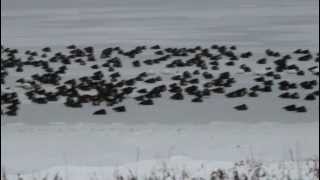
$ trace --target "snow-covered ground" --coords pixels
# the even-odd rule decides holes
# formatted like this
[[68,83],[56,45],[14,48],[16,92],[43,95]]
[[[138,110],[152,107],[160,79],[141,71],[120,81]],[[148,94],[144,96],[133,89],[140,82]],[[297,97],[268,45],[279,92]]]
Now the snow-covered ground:
[[315,180],[319,178],[319,161],[311,159],[304,161],[292,161],[288,162],[284,161],[276,163],[262,163],[258,161],[240,161],[236,163],[232,163],[223,161],[216,161],[192,160],[192,159],[180,156],[155,160],[147,160],[125,164],[120,166],[107,166],[103,167],[93,166],[56,166],[44,171],[33,172],[33,173],[22,175],[22,174],[5,176],[9,179],[37,180],[44,179],[53,180],[60,179],[67,179],[86,180],[90,179],[101,180],[124,180],[140,179],[157,180],[163,179],[168,180],[176,179],[181,180],[207,180],[212,179],[231,180],[259,179],[263,180],[290,179],[296,180],[300,179],[311,180]]
[[117,166],[140,160],[162,159],[174,156],[185,156],[200,160],[232,162],[254,158],[260,160],[267,162],[291,160],[291,152],[296,154],[297,150],[302,152],[299,158],[305,159],[317,155],[319,150],[319,124],[315,122],[311,123],[251,123],[224,123],[220,122],[205,124],[186,124],[180,123],[176,125],[161,125],[155,122],[154,124],[141,124],[137,125],[115,124],[96,125],[92,124],[64,125],[60,124],[48,126],[30,126],[15,124],[11,124],[4,130],[5,136],[2,142],[2,162],[6,163],[6,168],[8,172],[36,172],[39,170],[61,165],[76,166],[100,166],[113,165]]
[[[250,159],[262,160],[267,163],[287,161],[292,159],[292,153],[297,158],[302,159],[319,156],[319,126],[318,101],[305,103],[311,110],[305,114],[283,113],[280,107],[289,103],[266,95],[255,101],[249,99],[235,100],[226,100],[220,97],[211,98],[200,104],[185,103],[159,100],[155,108],[138,107],[130,100],[126,102],[129,111],[123,114],[111,113],[106,116],[92,118],[91,113],[94,108],[89,106],[80,110],[66,109],[55,103],[45,106],[30,104],[25,100],[18,117],[1,117],[1,166],[10,174],[22,173],[35,175],[41,177],[48,172],[53,174],[57,171],[71,174],[69,178],[79,180],[80,176],[95,175],[108,179],[120,167],[129,167],[142,173],[149,173],[154,166],[161,166],[163,159],[168,160],[173,167],[189,169],[194,174],[203,163],[205,168],[199,170],[202,176],[213,168],[219,166],[230,168],[236,161]],[[56,1],[42,0],[3,0],[1,4],[1,44],[22,49],[33,48],[37,49],[47,45],[60,49],[72,43],[83,45],[92,45],[99,48],[114,45],[125,47],[146,44],[161,44],[165,46],[187,46],[219,44],[236,44],[243,50],[251,50],[260,55],[266,48],[287,52],[300,48],[310,49],[316,53],[319,49],[319,0],[271,0],[267,1],[251,0],[227,1],[207,0],[194,1],[190,0],[146,0],[124,1],[112,0],[108,1],[98,0],[60,0]],[[245,113],[234,112],[231,107],[236,103],[249,103],[253,106]],[[69,76],[76,76],[83,73],[81,69],[73,68]],[[131,69],[122,69],[123,73],[136,73]],[[172,158],[181,156],[189,158]],[[255,66],[256,71],[261,70]]]

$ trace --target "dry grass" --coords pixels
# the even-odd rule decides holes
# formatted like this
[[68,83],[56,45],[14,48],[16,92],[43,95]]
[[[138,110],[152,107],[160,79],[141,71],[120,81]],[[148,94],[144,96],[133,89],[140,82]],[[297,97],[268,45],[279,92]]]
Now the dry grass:
[[[113,180],[319,180],[319,160],[312,159],[314,160],[308,160],[305,164],[307,168],[302,172],[298,172],[298,174],[302,174],[302,177],[297,177],[290,174],[290,166],[283,168],[284,166],[279,165],[279,173],[273,172],[264,167],[262,163],[252,162],[244,162],[236,163],[234,167],[226,170],[222,169],[218,169],[214,170],[206,177],[195,177],[191,174],[184,170],[178,173],[172,170],[166,166],[162,169],[155,172],[151,172],[149,176],[143,177],[138,177],[133,171],[129,171],[128,175],[122,175],[118,174],[114,175]],[[17,175],[17,177],[12,179],[8,179],[7,175],[2,170],[1,180],[24,180],[23,175]],[[40,179],[33,178],[32,180],[65,180],[58,173],[52,178],[44,177]],[[244,171],[238,170],[245,166],[246,170]],[[92,178],[90,179],[98,180],[98,178]],[[100,179],[103,180],[111,180],[109,179]]]

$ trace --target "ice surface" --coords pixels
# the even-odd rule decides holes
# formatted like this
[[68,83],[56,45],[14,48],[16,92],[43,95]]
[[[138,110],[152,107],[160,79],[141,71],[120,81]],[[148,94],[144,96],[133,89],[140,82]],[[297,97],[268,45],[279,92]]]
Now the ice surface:
[[1,2],[1,43],[16,47],[40,47],[48,45],[64,46],[71,43],[100,46],[113,45],[130,46],[138,44],[148,44],[159,43],[165,45],[195,46],[195,44],[206,45],[214,43],[223,44],[235,44],[247,49],[262,49],[269,48],[280,49],[307,48],[318,49],[319,11],[318,6],[320,1],[312,0],[271,0],[267,1],[249,0],[230,1],[204,0],[197,1],[189,0],[167,0],[163,1],[157,0],[107,0],[83,0],[79,1],[73,0],[59,0],[55,1],[47,0],[42,1],[36,0],[6,0]]

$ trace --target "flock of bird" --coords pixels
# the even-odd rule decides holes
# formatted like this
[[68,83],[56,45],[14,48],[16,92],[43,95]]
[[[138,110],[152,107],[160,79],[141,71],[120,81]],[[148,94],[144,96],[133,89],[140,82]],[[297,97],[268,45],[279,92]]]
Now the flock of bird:
[[[108,109],[118,112],[127,112],[127,107],[122,103],[128,99],[134,99],[138,105],[151,106],[156,103],[156,99],[169,97],[168,100],[181,101],[189,101],[193,103],[200,103],[215,95],[232,99],[239,98],[258,98],[263,94],[271,94],[283,99],[296,99],[301,104],[288,104],[282,108],[284,112],[299,113],[306,113],[309,109],[301,103],[305,101],[317,101],[319,96],[318,76],[319,72],[319,53],[314,53],[309,50],[299,49],[287,54],[282,53],[268,49],[258,58],[251,52],[240,52],[236,46],[227,46],[213,45],[209,47],[198,46],[191,48],[164,48],[159,45],[149,46],[138,46],[127,51],[119,47],[109,47],[99,51],[90,46],[81,48],[75,45],[67,46],[62,52],[55,52],[50,46],[37,51],[31,50],[22,51],[18,49],[10,48],[1,45],[1,115],[10,116],[17,116],[19,111],[22,97],[33,103],[38,104],[60,103],[69,108],[82,108],[84,104],[90,104],[98,108],[91,114],[96,115],[106,115]],[[251,105],[239,103],[232,107],[238,111],[247,111]],[[252,78],[251,85],[246,84],[245,87],[239,87],[238,82],[248,77]],[[91,75],[83,75],[79,74],[75,77],[70,76],[69,73],[80,68],[81,72],[86,71]],[[152,68],[157,70],[161,69],[163,73],[153,73],[147,70]],[[125,73],[126,71],[133,70],[138,73]],[[255,67],[264,70],[258,73]],[[298,77],[302,77],[303,81],[297,82]],[[290,74],[291,79],[285,74]]]

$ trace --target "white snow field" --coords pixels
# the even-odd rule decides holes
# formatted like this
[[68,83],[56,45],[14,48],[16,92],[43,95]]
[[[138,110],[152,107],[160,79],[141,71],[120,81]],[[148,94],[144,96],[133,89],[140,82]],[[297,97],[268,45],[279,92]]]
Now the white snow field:
[[[145,125],[106,124],[98,126],[94,124],[37,126],[28,126],[16,124],[9,125],[6,129],[6,135],[2,142],[2,163],[5,163],[5,170],[15,178],[17,173],[30,175],[26,177],[44,177],[47,173],[52,177],[57,173],[64,177],[69,176],[75,179],[92,177],[96,172],[98,177],[112,177],[118,168],[122,169],[119,174],[127,175],[129,171],[138,169],[141,177],[151,174],[153,168],[161,168],[164,162],[178,174],[185,169],[193,176],[199,175],[205,178],[214,170],[221,168],[231,169],[236,161],[252,159],[263,162],[270,172],[281,175],[282,171],[289,171],[291,176],[295,174],[297,166],[295,162],[291,165],[276,172],[270,166],[277,169],[282,163],[297,159],[303,161],[313,157],[317,158],[319,150],[318,123],[300,123],[296,124],[268,123],[218,123],[185,125],[187,124],[168,125],[151,124]],[[175,157],[183,156],[183,161],[179,161]]]
[[[279,167],[286,164],[286,171],[291,171],[293,177],[299,177],[299,163],[285,163],[294,160],[303,161],[319,157],[319,101],[309,102],[281,100],[276,96],[262,95],[259,100],[245,99],[227,100],[221,96],[211,97],[200,104],[194,104],[187,102],[174,102],[164,98],[156,102],[155,106],[147,107],[137,106],[133,100],[124,101],[128,111],[124,114],[111,112],[105,116],[94,118],[91,114],[96,108],[90,106],[80,109],[67,109],[59,103],[52,103],[45,106],[33,104],[23,98],[19,116],[13,117],[1,116],[1,167],[9,176],[9,180],[16,179],[16,174],[22,174],[26,180],[35,178],[52,177],[57,173],[67,180],[98,179],[111,180],[117,172],[126,175],[132,171],[141,178],[166,166],[178,174],[185,169],[195,177],[200,176],[205,178],[216,168],[232,168],[235,163],[242,160],[251,160],[262,161],[270,172],[280,175],[285,172]],[[198,45],[209,46],[213,44],[236,45],[243,51],[251,50],[259,57],[267,47],[287,54],[298,48],[309,49],[315,53],[319,52],[319,0],[226,0],[222,1],[214,0],[73,0],[1,0],[1,44],[12,48],[27,49],[39,49],[45,46],[50,46],[57,50],[61,50],[68,45],[75,44],[82,46],[90,45],[99,49],[112,46],[119,46],[129,48],[139,45],[149,45],[160,44],[164,46],[191,47]],[[283,111],[282,106],[296,102],[306,105],[309,109],[308,113],[296,114]],[[165,70],[160,66],[138,70],[162,75],[180,73]],[[66,77],[78,77],[89,72],[78,67],[71,67]],[[250,109],[245,112],[236,112],[231,108],[238,103],[250,103]],[[20,77],[12,72],[8,83],[15,91],[22,92],[13,82]],[[239,85],[249,85],[252,79],[250,75],[240,75],[242,80]],[[122,74],[129,76],[138,72],[127,67],[120,70]],[[252,64],[255,73],[263,73],[264,69]],[[297,78],[288,72],[281,74],[288,79]],[[34,69],[26,69],[24,76],[34,73]],[[311,75],[307,75],[298,80],[310,79]],[[309,169],[303,165],[303,173]],[[304,179],[313,179],[310,175]],[[7,90],[1,85],[1,90]]]

